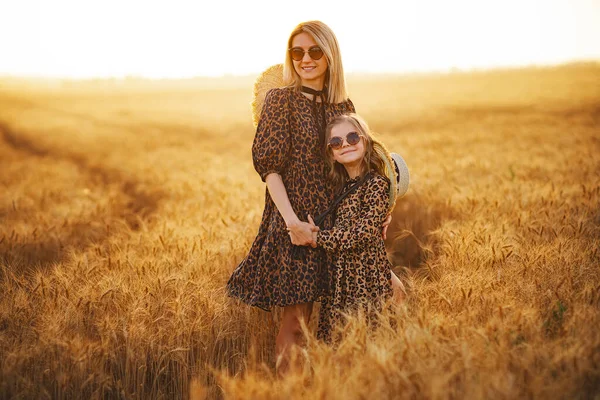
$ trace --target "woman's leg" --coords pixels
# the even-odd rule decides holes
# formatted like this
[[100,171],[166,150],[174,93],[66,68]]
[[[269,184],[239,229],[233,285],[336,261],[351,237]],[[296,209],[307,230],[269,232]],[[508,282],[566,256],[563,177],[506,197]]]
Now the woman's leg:
[[308,324],[312,312],[313,304],[314,303],[310,302],[283,307],[282,319],[279,331],[276,340],[276,367],[278,375],[285,375],[288,371],[290,367],[290,354],[291,348],[295,345],[301,346],[303,343],[303,334],[301,326],[301,320]]
[[397,304],[401,304],[405,299],[406,295],[406,291],[404,286],[403,284],[393,271],[391,271],[391,279],[392,283],[393,295],[394,299]]

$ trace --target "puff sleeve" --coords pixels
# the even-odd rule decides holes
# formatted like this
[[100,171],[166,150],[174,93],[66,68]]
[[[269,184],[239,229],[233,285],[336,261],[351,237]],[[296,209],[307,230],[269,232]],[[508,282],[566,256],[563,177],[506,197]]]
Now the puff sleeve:
[[365,183],[366,187],[364,196],[361,203],[360,216],[349,224],[342,227],[336,221],[336,225],[332,229],[319,231],[317,234],[317,245],[329,252],[334,252],[338,250],[350,250],[354,248],[366,246],[374,240],[382,235],[381,231],[383,223],[387,216],[389,181],[384,177],[377,175]]
[[252,154],[254,167],[264,182],[269,173],[275,173],[282,174],[288,163],[291,150],[291,142],[289,118],[290,109],[288,92],[283,89],[272,89],[267,93],[260,117],[252,147]]

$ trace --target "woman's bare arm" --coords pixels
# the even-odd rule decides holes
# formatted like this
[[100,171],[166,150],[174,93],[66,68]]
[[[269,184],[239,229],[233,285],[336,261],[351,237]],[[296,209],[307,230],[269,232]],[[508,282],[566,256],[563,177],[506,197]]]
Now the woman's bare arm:
[[308,245],[317,246],[313,241],[311,225],[305,222],[300,221],[293,209],[288,197],[286,189],[280,175],[276,173],[270,173],[265,180],[271,198],[284,220],[290,234],[293,243],[297,245]]

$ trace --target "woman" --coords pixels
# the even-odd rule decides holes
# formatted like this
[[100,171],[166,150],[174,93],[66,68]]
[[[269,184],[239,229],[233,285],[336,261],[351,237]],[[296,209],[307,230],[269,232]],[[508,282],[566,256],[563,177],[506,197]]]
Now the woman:
[[[311,225],[306,222],[309,214],[316,215],[326,209],[333,199],[334,191],[327,177],[327,170],[321,152],[327,122],[337,116],[355,112],[354,106],[347,96],[344,74],[338,42],[330,28],[319,20],[298,24],[289,37],[284,68],[284,80],[288,86],[271,90],[267,93],[252,148],[254,166],[267,186],[264,212],[257,236],[247,256],[234,271],[227,285],[229,294],[251,305],[270,311],[274,305],[282,308],[282,320],[276,340],[276,351],[278,371],[283,374],[288,368],[290,347],[302,341],[301,320],[309,321],[314,301],[319,300],[327,291],[327,277],[324,251],[314,248]],[[290,238],[299,244],[312,246],[293,246]],[[331,226],[332,220],[325,221],[325,226]]]

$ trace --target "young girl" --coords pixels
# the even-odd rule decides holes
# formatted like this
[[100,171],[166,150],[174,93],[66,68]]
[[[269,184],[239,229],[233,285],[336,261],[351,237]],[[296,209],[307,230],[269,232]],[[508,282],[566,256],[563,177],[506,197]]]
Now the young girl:
[[[373,148],[373,140],[366,122],[355,113],[336,117],[326,127],[326,161],[330,167],[330,178],[339,193],[359,181],[359,186],[339,203],[333,229],[319,230],[313,233],[313,239],[317,246],[325,249],[330,257],[329,294],[322,302],[319,323],[318,337],[330,342],[333,328],[342,317],[342,313],[355,310],[359,308],[380,310],[382,304],[396,292],[399,293],[404,289],[401,283],[391,271],[391,264],[388,259],[380,229],[388,213],[389,189],[390,182],[384,171],[384,162]],[[309,222],[314,225],[313,219],[309,216]]]

